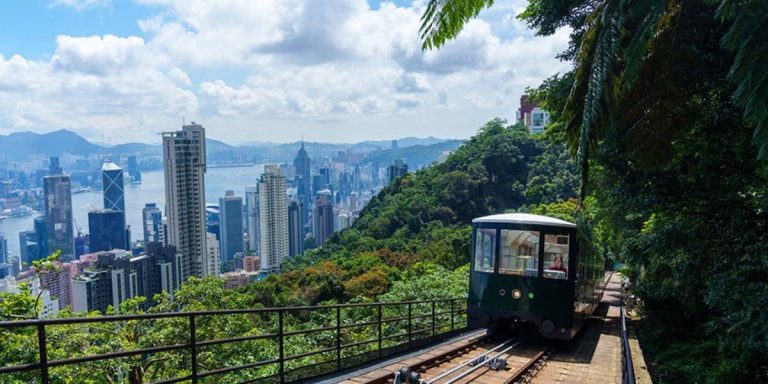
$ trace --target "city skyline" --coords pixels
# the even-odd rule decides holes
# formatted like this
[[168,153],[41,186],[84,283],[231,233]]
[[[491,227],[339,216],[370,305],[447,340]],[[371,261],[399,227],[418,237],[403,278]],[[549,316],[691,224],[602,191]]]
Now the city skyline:
[[[94,142],[149,142],[160,127],[177,126],[185,120],[205,121],[209,136],[231,143],[250,141],[290,142],[302,135],[309,141],[353,142],[362,140],[435,135],[466,139],[485,121],[496,116],[513,121],[516,103],[523,90],[556,72],[564,72],[571,65],[554,57],[567,46],[568,28],[550,37],[538,37],[515,17],[524,7],[525,1],[512,1],[483,12],[453,42],[440,51],[422,52],[418,31],[423,2],[402,1],[390,2],[347,0],[324,4],[307,1],[234,1],[229,8],[210,13],[207,1],[132,2],[67,0],[10,3],[0,19],[9,29],[0,40],[0,125],[0,134],[22,131],[45,132],[60,128],[70,129]],[[34,27],[34,36],[22,32]]]

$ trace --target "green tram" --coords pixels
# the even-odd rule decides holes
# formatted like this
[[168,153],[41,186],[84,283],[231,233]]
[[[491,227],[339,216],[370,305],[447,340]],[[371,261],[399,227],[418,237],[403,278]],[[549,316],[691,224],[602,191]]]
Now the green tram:
[[537,333],[546,338],[568,340],[574,337],[587,318],[591,315],[599,303],[603,289],[604,264],[589,242],[580,234],[575,224],[555,218],[537,215],[513,213],[492,215],[474,219],[468,304],[469,326],[473,328],[486,328],[491,332],[507,333],[512,331]]

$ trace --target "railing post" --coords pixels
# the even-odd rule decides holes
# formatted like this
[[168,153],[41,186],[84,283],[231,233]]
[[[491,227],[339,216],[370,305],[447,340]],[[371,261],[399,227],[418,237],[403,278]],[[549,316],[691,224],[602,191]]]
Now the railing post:
[[336,343],[337,365],[337,370],[341,370],[341,326],[340,328],[341,322],[341,307],[337,305],[336,310]]
[[451,315],[451,331],[453,331],[455,327],[455,321],[454,317],[455,311],[455,299],[451,299],[450,301],[451,305],[451,311],[450,309]]
[[377,320],[378,326],[378,357],[381,358],[382,356],[382,304],[380,301],[378,304],[378,316]]
[[190,337],[190,346],[191,360],[192,382],[193,384],[197,383],[198,378],[197,375],[197,362],[196,339],[196,326],[194,313],[189,315]]
[[279,353],[279,380],[280,384],[285,383],[285,379],[284,375],[285,371],[284,352],[284,316],[283,309],[278,309],[278,321]]
[[411,344],[412,340],[412,304],[410,301],[408,304],[408,343]]
[[436,299],[432,301],[432,336],[434,336],[436,331],[436,303]]
[[47,355],[47,347],[46,334],[45,327],[43,323],[38,323],[37,329],[38,335],[39,352],[40,364],[41,384],[48,384],[49,382],[48,360]]

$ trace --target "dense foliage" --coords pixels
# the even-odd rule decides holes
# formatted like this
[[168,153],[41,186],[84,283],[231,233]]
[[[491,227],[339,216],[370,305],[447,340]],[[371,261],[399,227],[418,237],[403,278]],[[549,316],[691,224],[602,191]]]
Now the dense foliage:
[[[704,0],[694,1],[532,0],[520,17],[541,35],[549,35],[565,25],[573,30],[569,47],[560,57],[575,61],[572,71],[552,77],[530,93],[553,114],[547,137],[567,144],[579,162],[581,174],[581,198],[591,191],[593,216],[601,220],[595,228],[605,250],[616,253],[631,265],[645,319],[641,335],[657,379],[673,382],[755,382],[765,379],[764,367],[768,366],[768,292],[765,282],[768,277],[768,177],[766,157],[768,149],[768,49],[768,36],[761,27],[768,18],[768,4],[763,1]],[[430,1],[422,29],[426,48],[438,47],[457,34],[468,20],[493,2],[479,1],[466,8],[460,0]]]

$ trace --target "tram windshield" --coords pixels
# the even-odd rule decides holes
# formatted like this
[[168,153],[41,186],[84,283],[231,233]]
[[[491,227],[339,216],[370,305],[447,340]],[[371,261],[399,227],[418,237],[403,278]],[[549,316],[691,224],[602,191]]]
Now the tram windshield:
[[538,231],[513,230],[501,229],[501,238],[499,274],[508,274],[532,276],[538,276],[538,270],[540,234]]
[[544,255],[544,277],[552,279],[568,279],[568,265],[569,255],[568,253],[569,239],[568,235],[563,235],[545,234]]
[[475,265],[474,267],[475,271],[493,273],[495,268],[496,244],[496,229],[477,229],[475,245]]

